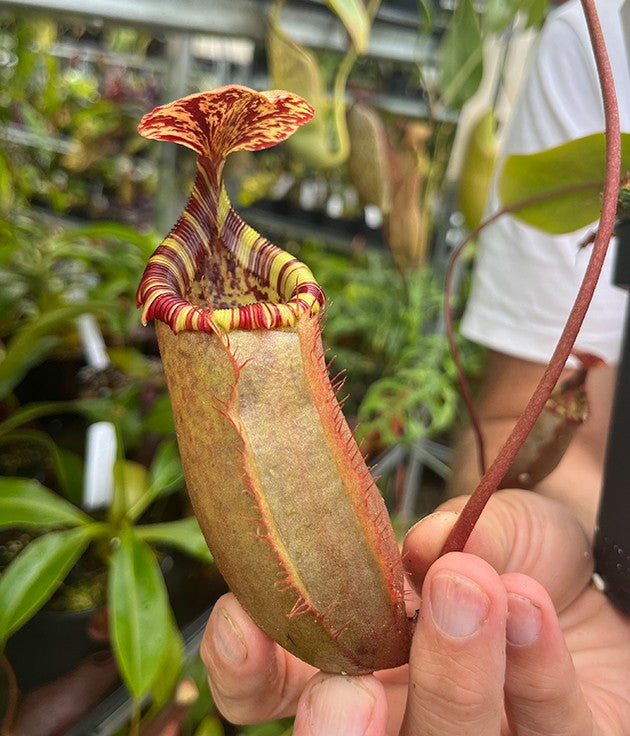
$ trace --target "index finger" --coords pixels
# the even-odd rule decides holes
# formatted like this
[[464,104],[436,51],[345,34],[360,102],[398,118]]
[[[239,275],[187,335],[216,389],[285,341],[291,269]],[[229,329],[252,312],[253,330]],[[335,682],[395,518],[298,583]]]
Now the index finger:
[[240,605],[233,594],[229,593],[218,599],[211,613],[200,648],[201,657],[207,669],[210,687],[215,703],[223,715],[233,723],[246,724],[258,723],[295,714],[298,699],[306,684],[317,670],[284,650],[258,628]]

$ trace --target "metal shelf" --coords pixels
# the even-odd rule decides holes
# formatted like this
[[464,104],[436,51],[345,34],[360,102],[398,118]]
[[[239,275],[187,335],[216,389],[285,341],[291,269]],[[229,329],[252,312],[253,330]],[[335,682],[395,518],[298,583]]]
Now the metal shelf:
[[[271,0],[213,0],[209,2],[194,0],[180,0],[176,3],[165,0],[72,0],[0,0],[0,8],[23,12],[49,12],[96,22],[112,22],[148,28],[158,31],[189,33],[204,33],[250,38],[258,42],[264,42],[266,30],[265,18],[271,5]],[[402,62],[418,62],[433,58],[435,51],[435,38],[419,33],[417,12],[395,7],[384,7],[379,13],[374,23],[368,53],[370,57]],[[347,48],[347,37],[340,22],[321,0],[291,0],[282,11],[282,23],[287,33],[298,42],[315,48],[341,50]]]

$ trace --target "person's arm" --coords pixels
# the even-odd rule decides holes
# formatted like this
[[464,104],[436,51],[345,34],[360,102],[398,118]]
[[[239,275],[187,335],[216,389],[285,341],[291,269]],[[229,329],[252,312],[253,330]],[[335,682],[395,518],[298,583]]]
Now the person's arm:
[[[600,366],[589,370],[586,387],[589,404],[589,418],[578,430],[559,466],[533,490],[562,501],[577,515],[588,534],[592,535],[601,485],[606,440],[615,380],[616,370],[609,366]],[[544,370],[544,365],[512,357],[502,353],[491,351],[478,402],[478,413],[483,432],[487,465],[495,458],[534,390]],[[475,440],[471,427],[467,426],[456,443],[453,462],[453,475],[450,485],[450,495],[472,494],[480,478]]]

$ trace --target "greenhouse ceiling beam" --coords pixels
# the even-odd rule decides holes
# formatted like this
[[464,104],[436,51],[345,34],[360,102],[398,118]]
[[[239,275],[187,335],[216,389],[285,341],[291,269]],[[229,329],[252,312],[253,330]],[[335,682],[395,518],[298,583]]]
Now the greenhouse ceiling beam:
[[[261,21],[271,4],[270,0],[213,0],[207,3],[196,0],[180,0],[176,3],[161,0],[64,0],[1,0],[0,6],[18,11],[49,12],[85,19],[151,28],[155,30],[214,34],[245,37],[264,42],[266,24]],[[418,32],[417,19],[413,14],[384,9],[379,15],[373,27],[368,54],[373,57],[399,61],[416,62],[433,58],[434,44],[431,38]],[[317,0],[300,0],[286,5],[282,12],[282,27],[295,41],[316,48],[340,50],[347,48],[347,39],[341,24],[325,5]]]

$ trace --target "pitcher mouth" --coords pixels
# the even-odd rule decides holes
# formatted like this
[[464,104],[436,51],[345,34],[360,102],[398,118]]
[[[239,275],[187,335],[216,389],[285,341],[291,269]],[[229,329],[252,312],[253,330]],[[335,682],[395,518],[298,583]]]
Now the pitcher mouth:
[[[175,226],[150,258],[138,289],[137,304],[143,307],[142,320],[145,325],[152,317],[164,321],[174,331],[228,332],[235,329],[270,329],[293,326],[302,315],[315,314],[324,303],[324,295],[307,266],[269,241],[244,222],[232,207],[222,182],[223,163],[230,150],[256,150],[279,143],[313,115],[312,108],[299,96],[277,91],[261,93],[235,85],[188,97],[157,109],[143,118],[138,130],[147,137],[175,141],[198,152],[196,181],[186,207]],[[225,118],[225,109],[229,111],[228,131],[215,122]]]

